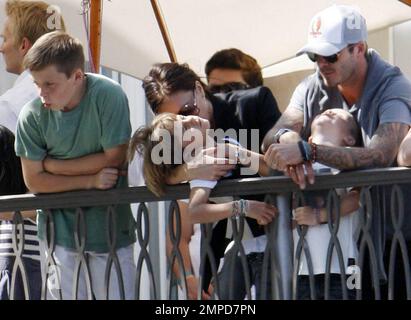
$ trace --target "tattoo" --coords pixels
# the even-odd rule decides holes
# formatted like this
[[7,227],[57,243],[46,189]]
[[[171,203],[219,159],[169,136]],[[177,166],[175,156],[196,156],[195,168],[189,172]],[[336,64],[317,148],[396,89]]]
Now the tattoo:
[[274,136],[280,128],[285,128],[290,129],[300,134],[303,124],[304,116],[303,112],[293,107],[288,107],[281,116],[273,127],[273,128],[268,131],[263,141],[262,148],[264,152],[267,148],[273,143]]
[[371,139],[369,146],[360,148],[333,147],[323,146],[319,145],[317,149],[317,161],[341,170],[350,169],[385,167],[392,165],[396,157],[401,143],[408,131],[409,127],[407,124],[395,123],[387,123],[379,126]]

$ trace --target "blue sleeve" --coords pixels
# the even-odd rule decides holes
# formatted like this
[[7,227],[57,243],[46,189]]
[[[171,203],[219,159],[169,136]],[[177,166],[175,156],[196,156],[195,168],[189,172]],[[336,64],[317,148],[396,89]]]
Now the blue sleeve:
[[411,114],[409,106],[403,101],[399,99],[391,99],[384,102],[379,109],[380,124],[387,123],[401,123],[411,125]]

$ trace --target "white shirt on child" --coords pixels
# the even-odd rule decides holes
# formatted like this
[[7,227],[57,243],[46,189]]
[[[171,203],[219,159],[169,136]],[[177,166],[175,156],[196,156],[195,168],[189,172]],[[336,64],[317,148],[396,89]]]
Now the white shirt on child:
[[[314,274],[324,274],[326,269],[327,253],[331,235],[328,224],[323,224],[319,225],[309,226],[305,238],[306,242],[307,242],[312,261]],[[345,270],[347,273],[348,259],[351,258],[357,260],[358,256],[358,252],[356,244],[356,234],[358,223],[358,212],[356,211],[345,216],[341,216],[340,220],[339,229],[337,235],[341,248]],[[330,272],[339,274],[340,272],[339,260],[335,246],[334,247],[331,263],[331,267]],[[301,255],[301,262],[298,274],[301,275],[308,275],[309,273],[304,251],[304,248]],[[299,236],[296,229],[293,230],[294,248],[295,254],[299,239]],[[318,163],[313,163],[313,169],[317,172],[324,168],[330,168]],[[333,173],[338,173],[339,171],[335,169],[331,169]]]

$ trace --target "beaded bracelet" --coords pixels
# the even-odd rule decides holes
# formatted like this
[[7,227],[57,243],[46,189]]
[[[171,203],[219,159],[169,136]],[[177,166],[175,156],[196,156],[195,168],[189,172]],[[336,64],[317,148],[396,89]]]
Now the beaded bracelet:
[[311,160],[312,162],[316,162],[317,160],[317,144],[316,144],[312,142],[310,143],[311,149]]
[[241,218],[239,217],[246,217],[248,214],[249,204],[248,200],[241,199],[237,201],[233,201],[232,206],[232,216],[234,216],[237,220]]

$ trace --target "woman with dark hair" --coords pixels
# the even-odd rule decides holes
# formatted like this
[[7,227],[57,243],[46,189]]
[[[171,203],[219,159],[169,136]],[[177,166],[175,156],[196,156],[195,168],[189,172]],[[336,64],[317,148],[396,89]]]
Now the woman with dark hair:
[[[259,144],[281,115],[274,97],[269,88],[262,86],[245,90],[237,90],[225,93],[211,94],[206,86],[195,72],[191,70],[187,64],[169,63],[155,64],[143,81],[143,86],[147,100],[154,114],[166,112],[185,116],[196,115],[209,121],[212,129],[234,130],[239,138],[241,130],[246,130],[247,140],[239,142],[247,149],[260,152]],[[212,180],[216,180],[225,175],[227,171],[231,170],[233,166],[219,165],[211,165],[204,167],[191,166],[187,164],[179,168],[169,183],[173,184],[188,180],[188,178],[202,178]],[[252,133],[256,133],[257,137],[251,140]],[[258,138],[257,146],[251,144]]]
[[[17,269],[16,275],[12,275],[13,266],[15,261],[15,253],[12,246],[13,218],[15,213],[11,212],[4,212],[0,214],[0,234],[1,238],[0,257],[0,300],[17,299],[25,299],[25,294],[21,271]],[[5,127],[0,125],[0,196],[26,193],[27,189],[24,183],[20,160],[16,155],[14,149],[14,136],[12,132]],[[41,299],[41,276],[39,246],[37,238],[37,227],[35,221],[36,211],[26,211],[21,213],[24,218],[24,248],[22,257],[27,280],[29,298],[37,300]],[[14,296],[11,296],[11,290],[12,276],[16,277],[14,289]]]
[[[227,135],[239,141],[244,148],[260,153],[260,144],[267,133],[281,116],[275,99],[270,90],[265,86],[244,90],[237,90],[225,93],[211,94],[206,86],[195,72],[191,70],[187,64],[169,63],[155,64],[148,75],[143,81],[143,85],[148,103],[155,114],[166,112],[185,116],[196,115],[209,121],[211,130],[222,129]],[[228,172],[234,169],[234,165],[227,163],[203,164],[199,162],[190,162],[177,166],[167,181],[171,185],[195,179],[210,180],[218,180]],[[230,240],[226,238],[227,218],[217,224],[214,228],[211,242],[218,267],[219,260],[224,254],[225,249]],[[187,204],[179,201],[179,205],[182,218],[182,230],[193,230],[187,211]],[[246,218],[253,237],[264,235],[264,229],[257,224],[255,220]],[[183,234],[180,244],[180,250],[187,250],[191,235]],[[203,289],[208,289],[209,272],[205,276]],[[246,199],[264,201],[262,196],[248,196]],[[184,261],[186,270],[191,270],[189,260]],[[193,280],[192,292],[196,293],[196,285]],[[249,252],[254,252],[256,248],[251,248]],[[190,273],[187,277],[194,277]],[[257,259],[259,264],[262,259]],[[264,253],[258,252],[259,256]]]

